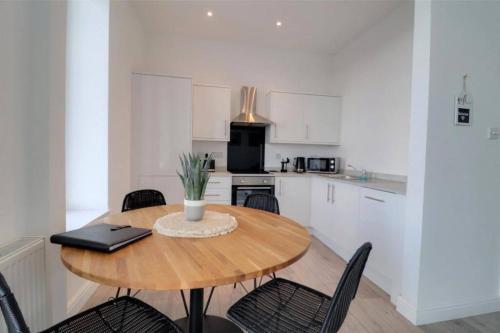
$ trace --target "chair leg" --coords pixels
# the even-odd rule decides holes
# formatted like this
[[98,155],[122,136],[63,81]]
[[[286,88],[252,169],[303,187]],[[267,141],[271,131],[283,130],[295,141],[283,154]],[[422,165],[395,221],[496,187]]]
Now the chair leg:
[[273,271],[272,275],[273,279],[276,279],[277,278],[275,273]]
[[243,284],[244,283],[240,282],[239,283],[246,293],[248,294],[249,292]]
[[209,297],[207,301],[203,315],[206,316],[209,305],[215,289],[215,287],[212,287],[210,292]]
[[233,288],[234,290],[236,288],[237,284],[238,283],[234,283]]
[[122,288],[118,287],[115,295],[115,298],[118,298],[120,294],[121,289]]
[[131,289],[129,288],[127,288],[127,296],[130,296],[131,292]]
[[186,315],[186,317],[189,317],[189,311],[187,305],[186,298],[185,300],[185,295],[183,290],[180,290],[181,295],[185,311]]
[[257,281],[255,277],[254,279],[254,289],[258,288],[257,287]]

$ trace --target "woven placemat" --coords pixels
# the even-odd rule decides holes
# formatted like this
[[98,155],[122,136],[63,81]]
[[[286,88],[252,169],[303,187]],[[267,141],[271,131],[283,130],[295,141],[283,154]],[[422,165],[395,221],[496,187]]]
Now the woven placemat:
[[186,220],[183,212],[177,212],[160,217],[155,223],[153,228],[159,233],[167,236],[174,237],[199,238],[205,238],[218,236],[230,233],[235,230],[238,224],[235,218],[227,213],[220,213],[208,210],[206,211],[202,220],[194,222]]

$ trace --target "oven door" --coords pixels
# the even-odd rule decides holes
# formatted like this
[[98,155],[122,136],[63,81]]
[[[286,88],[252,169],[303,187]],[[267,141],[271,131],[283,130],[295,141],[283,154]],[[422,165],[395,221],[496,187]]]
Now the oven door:
[[274,185],[255,185],[257,186],[251,185],[253,186],[232,186],[232,199],[231,204],[237,206],[243,206],[247,196],[251,194],[262,193],[274,195]]

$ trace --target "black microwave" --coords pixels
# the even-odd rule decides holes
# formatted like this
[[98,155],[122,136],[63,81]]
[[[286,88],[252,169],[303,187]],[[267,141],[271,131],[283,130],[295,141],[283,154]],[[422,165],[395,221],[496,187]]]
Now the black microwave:
[[334,173],[338,173],[340,168],[340,158],[326,158],[314,157],[312,158],[307,158],[307,172],[315,172]]

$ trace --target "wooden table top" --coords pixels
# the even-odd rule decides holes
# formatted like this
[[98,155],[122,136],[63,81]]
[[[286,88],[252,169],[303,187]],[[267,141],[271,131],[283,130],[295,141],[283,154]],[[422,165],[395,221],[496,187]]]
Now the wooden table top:
[[[135,289],[158,290],[172,290],[201,288],[247,280],[267,274],[286,267],[298,260],[307,252],[312,238],[306,229],[297,223],[285,217],[249,208],[223,205],[208,205],[206,209],[231,214],[238,220],[238,228],[227,235],[210,238],[177,238],[165,236],[153,231],[153,235],[128,246],[114,253],[109,254],[63,246],[61,250],[61,260],[69,270],[81,277],[104,285]],[[136,227],[152,228],[157,218],[166,214],[183,210],[183,205],[167,205],[134,210],[123,213],[110,215],[94,222],[96,223],[129,224]]]

